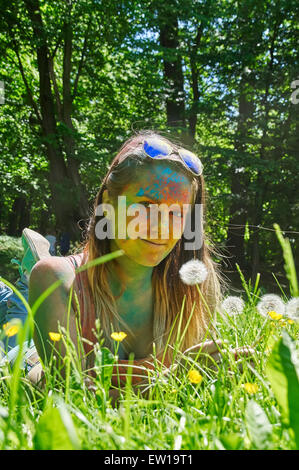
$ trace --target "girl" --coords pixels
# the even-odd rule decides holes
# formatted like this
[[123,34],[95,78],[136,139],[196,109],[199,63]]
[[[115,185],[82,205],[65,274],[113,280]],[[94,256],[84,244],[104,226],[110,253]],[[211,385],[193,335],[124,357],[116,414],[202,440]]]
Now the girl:
[[[115,342],[111,336],[113,332],[123,332],[127,335],[119,345],[118,353],[119,359],[118,370],[113,379],[115,384],[116,377],[124,382],[130,352],[134,354],[133,383],[144,380],[145,373],[140,380],[140,366],[154,370],[153,345],[157,359],[169,367],[180,323],[177,318],[185,298],[180,328],[182,332],[189,320],[189,325],[180,345],[180,350],[203,348],[203,352],[216,355],[220,343],[211,341],[200,344],[212,331],[210,314],[214,315],[222,300],[222,292],[225,284],[212,257],[216,252],[204,231],[201,246],[186,250],[184,229],[183,208],[187,205],[192,226],[198,230],[205,225],[206,196],[202,165],[198,157],[185,149],[154,132],[142,132],[126,141],[112,162],[96,196],[94,208],[88,227],[86,239],[78,253],[65,257],[48,257],[37,262],[31,272],[29,286],[29,304],[32,305],[45,289],[59,279],[63,282],[40,306],[35,317],[36,326],[34,340],[38,354],[44,362],[50,360],[53,344],[49,339],[49,333],[58,331],[58,324],[68,329],[74,345],[79,349],[76,320],[80,314],[79,323],[87,360],[82,366],[92,368],[92,356],[93,346],[98,340],[95,331],[96,319],[99,319],[105,346],[114,351]],[[208,276],[200,287],[204,300],[194,285],[183,284],[178,273],[182,265],[192,259],[202,260],[208,271]],[[174,204],[176,209],[168,213],[169,236],[160,237],[165,222],[153,222],[150,216],[150,204],[165,204],[169,208]],[[122,255],[108,262],[96,265],[80,272],[75,270],[103,255],[117,251]],[[135,218],[134,209],[144,207],[139,218],[139,229],[137,238],[127,235],[133,231],[131,223]],[[41,368],[38,364],[29,373],[32,381],[37,381],[40,377]],[[73,293],[70,315],[67,319],[68,299],[73,286]],[[202,210],[200,224],[196,218],[195,206],[199,204]],[[103,232],[104,225],[110,225],[110,236],[104,239]],[[61,358],[65,353],[63,343],[59,342]],[[122,209],[126,211],[124,222],[120,222]],[[195,307],[190,319],[193,303]],[[174,227],[178,231],[174,237]]]

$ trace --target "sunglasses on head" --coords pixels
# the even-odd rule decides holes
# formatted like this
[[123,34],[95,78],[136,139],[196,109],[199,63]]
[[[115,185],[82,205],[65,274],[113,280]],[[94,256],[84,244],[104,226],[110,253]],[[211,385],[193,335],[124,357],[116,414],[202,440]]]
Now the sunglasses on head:
[[[153,159],[166,159],[172,154],[174,155],[173,159],[183,162],[184,166],[196,176],[202,175],[203,170],[203,166],[199,158],[193,153],[186,149],[182,148],[175,149],[169,144],[162,139],[155,137],[149,137],[143,141],[143,150],[145,154],[149,157]],[[125,157],[125,156],[118,162],[121,163]]]

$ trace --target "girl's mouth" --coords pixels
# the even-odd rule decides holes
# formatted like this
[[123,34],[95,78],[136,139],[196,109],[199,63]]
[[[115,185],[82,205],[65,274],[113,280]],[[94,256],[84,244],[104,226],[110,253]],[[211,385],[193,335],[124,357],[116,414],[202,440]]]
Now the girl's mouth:
[[156,243],[145,239],[141,239],[141,240],[146,242],[155,246],[164,246],[167,244],[165,243]]

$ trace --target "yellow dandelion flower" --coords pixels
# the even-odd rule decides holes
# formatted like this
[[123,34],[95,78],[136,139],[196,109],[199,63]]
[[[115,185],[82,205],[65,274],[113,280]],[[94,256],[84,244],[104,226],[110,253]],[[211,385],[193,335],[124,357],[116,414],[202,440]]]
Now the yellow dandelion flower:
[[9,322],[3,325],[3,330],[6,336],[11,337],[17,334],[20,328],[20,326],[18,325],[13,325]]
[[259,388],[257,384],[253,383],[247,383],[243,384],[243,387],[247,393],[252,394],[254,394],[258,392]]
[[49,332],[49,336],[50,338],[53,342],[57,342],[60,341],[61,337],[61,334],[59,333],[53,332]]
[[294,320],[290,319],[289,319],[286,321],[290,324],[294,324]]
[[120,342],[124,340],[127,336],[127,334],[123,332],[114,332],[111,334],[111,338],[118,342]]
[[283,318],[283,315],[278,313],[274,311],[268,311],[268,315],[274,320],[279,320]]
[[188,374],[188,378],[190,382],[196,384],[200,384],[203,378],[199,373],[197,370],[191,369]]

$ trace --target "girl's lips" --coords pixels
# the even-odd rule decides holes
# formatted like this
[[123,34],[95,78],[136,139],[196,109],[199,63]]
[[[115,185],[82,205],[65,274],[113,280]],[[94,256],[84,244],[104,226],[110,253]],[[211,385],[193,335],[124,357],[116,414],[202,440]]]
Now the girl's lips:
[[141,240],[146,242],[152,245],[157,246],[164,246],[167,244],[163,243],[158,243],[152,242],[148,240],[144,239],[141,239]]

